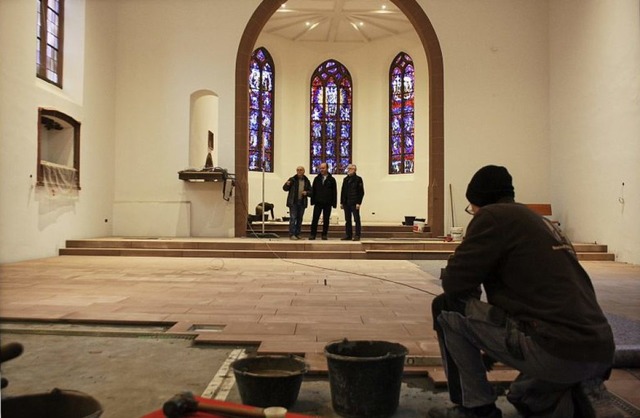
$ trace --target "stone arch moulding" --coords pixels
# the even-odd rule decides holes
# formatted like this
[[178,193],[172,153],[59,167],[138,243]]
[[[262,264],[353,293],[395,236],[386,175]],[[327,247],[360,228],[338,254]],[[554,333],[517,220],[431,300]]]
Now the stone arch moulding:
[[[429,184],[427,192],[428,206],[427,220],[434,236],[444,236],[444,80],[442,51],[435,31],[429,19],[416,0],[391,0],[406,16],[416,31],[424,47],[429,69]],[[246,234],[248,191],[248,97],[247,93],[249,69],[249,63],[255,42],[266,23],[276,11],[287,0],[263,0],[250,18],[241,38],[236,59],[235,81],[235,165],[236,185],[234,223],[235,236],[240,237]]]

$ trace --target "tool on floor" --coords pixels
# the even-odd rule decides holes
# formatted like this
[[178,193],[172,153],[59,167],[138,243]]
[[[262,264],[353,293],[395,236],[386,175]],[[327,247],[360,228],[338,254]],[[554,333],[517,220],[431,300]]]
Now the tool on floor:
[[163,413],[168,418],[179,418],[189,413],[198,411],[208,413],[215,413],[241,417],[250,417],[265,418],[264,409],[253,407],[239,407],[220,405],[212,405],[199,403],[195,398],[191,392],[183,392],[175,395],[163,405]]

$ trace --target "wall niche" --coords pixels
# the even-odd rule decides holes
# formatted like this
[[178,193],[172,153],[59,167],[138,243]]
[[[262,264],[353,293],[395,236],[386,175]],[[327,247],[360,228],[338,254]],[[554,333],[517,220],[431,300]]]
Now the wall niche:
[[37,176],[37,185],[60,190],[80,190],[80,123],[72,117],[62,112],[52,109],[38,108],[38,141]]

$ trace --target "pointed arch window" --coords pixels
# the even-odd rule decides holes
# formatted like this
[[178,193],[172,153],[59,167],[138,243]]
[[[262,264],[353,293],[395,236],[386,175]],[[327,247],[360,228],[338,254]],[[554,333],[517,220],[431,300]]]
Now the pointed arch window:
[[401,52],[394,59],[390,67],[389,76],[389,174],[405,174],[414,172],[414,144],[414,84],[415,78],[413,61],[408,54]]
[[321,162],[327,162],[329,172],[341,174],[346,173],[347,167],[352,161],[352,78],[346,67],[336,60],[327,60],[316,69],[311,77],[310,90],[310,169],[311,173],[318,173],[318,168]]
[[274,110],[275,88],[275,68],[272,57],[264,47],[260,47],[253,52],[250,63],[249,80],[249,159],[248,163],[249,171],[258,171],[273,172],[274,160]]

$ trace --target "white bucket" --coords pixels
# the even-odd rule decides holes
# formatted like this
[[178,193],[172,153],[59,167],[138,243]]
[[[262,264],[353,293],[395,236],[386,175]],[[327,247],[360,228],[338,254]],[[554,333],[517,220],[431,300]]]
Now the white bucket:
[[453,241],[461,241],[463,236],[463,227],[451,227],[450,230],[450,234]]
[[414,221],[413,228],[413,232],[416,233],[420,233],[424,232],[425,222],[418,221]]

